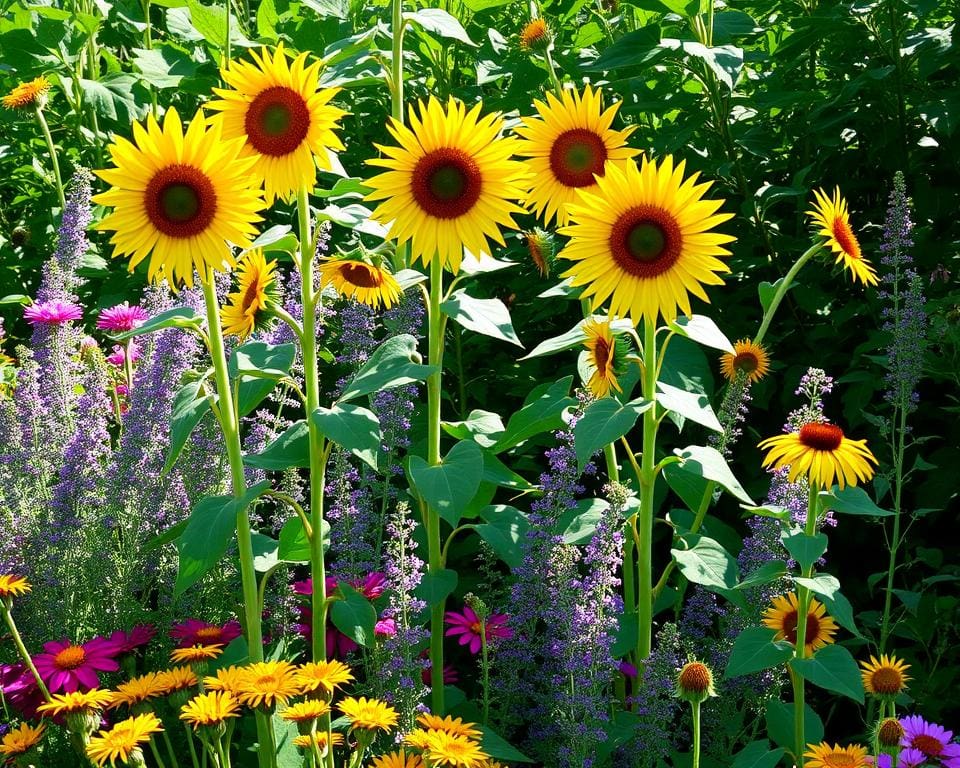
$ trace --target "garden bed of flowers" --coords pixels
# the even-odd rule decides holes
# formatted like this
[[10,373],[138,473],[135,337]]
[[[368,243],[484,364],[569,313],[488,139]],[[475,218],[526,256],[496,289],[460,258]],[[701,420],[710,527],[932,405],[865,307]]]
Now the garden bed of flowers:
[[960,672],[955,525],[959,344],[956,269],[958,59],[949,10],[931,2],[787,3],[651,0],[469,0],[431,4],[334,0],[120,0],[7,3],[0,31],[0,575],[0,765],[180,768],[778,768],[960,768]]

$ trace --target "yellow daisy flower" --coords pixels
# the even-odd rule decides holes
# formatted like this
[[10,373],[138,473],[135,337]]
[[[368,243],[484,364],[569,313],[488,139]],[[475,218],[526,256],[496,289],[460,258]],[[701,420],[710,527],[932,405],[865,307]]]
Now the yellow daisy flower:
[[421,756],[415,753],[407,753],[403,748],[390,753],[379,756],[373,759],[371,764],[371,768],[427,768]]
[[169,694],[195,687],[198,683],[197,675],[191,667],[187,666],[178,666],[167,670],[161,671],[158,675],[157,684],[164,687],[164,693]]
[[212,691],[196,696],[183,706],[179,718],[193,726],[194,730],[202,726],[216,726],[224,723],[227,719],[239,717],[240,704],[230,692]]
[[256,233],[254,222],[262,220],[258,213],[264,206],[261,191],[251,188],[249,176],[254,160],[239,157],[242,139],[225,140],[218,126],[211,126],[199,110],[185,133],[178,112],[171,107],[165,114],[162,128],[151,115],[145,128],[138,123],[133,124],[134,143],[117,136],[109,149],[115,167],[95,172],[112,187],[92,200],[113,209],[95,228],[102,231],[115,231],[110,240],[116,255],[130,255],[130,271],[149,256],[148,277],[154,283],[166,278],[172,285],[184,282],[191,287],[195,268],[205,281],[208,268],[222,270],[235,264],[230,244],[247,249]]
[[523,198],[527,172],[522,163],[509,159],[517,150],[518,139],[499,137],[503,120],[497,115],[479,116],[483,105],[478,103],[468,111],[464,105],[451,99],[445,108],[432,96],[426,104],[419,103],[419,113],[410,105],[408,127],[392,120],[387,129],[400,146],[377,146],[386,157],[371,159],[367,163],[389,169],[365,183],[374,190],[365,199],[381,201],[371,218],[389,227],[388,236],[401,244],[410,242],[412,260],[421,260],[426,266],[436,257],[455,274],[459,271],[464,249],[479,257],[480,253],[489,251],[488,238],[505,246],[500,227],[518,228],[512,215],[525,212],[512,201]]
[[52,84],[42,75],[28,82],[19,83],[10,93],[2,97],[2,105],[9,109],[24,109],[36,106],[42,107]]
[[577,262],[560,276],[571,278],[572,286],[585,286],[582,297],[591,298],[594,310],[610,299],[609,314],[656,322],[659,315],[669,322],[677,317],[678,309],[688,316],[691,312],[688,292],[708,302],[703,286],[723,284],[717,273],[730,271],[718,257],[730,255],[723,245],[735,239],[711,230],[731,218],[733,214],[717,213],[724,200],[702,200],[711,183],[697,184],[698,173],[684,180],[684,161],[675,166],[670,155],[659,164],[643,158],[640,168],[631,160],[622,165],[608,164],[604,176],[597,178],[597,191],[579,191],[580,202],[567,207],[573,223],[559,231],[572,239],[559,256]]
[[[796,592],[774,597],[771,606],[764,611],[763,624],[769,628],[776,630],[775,640],[786,640],[795,646],[797,639],[797,630],[799,611],[799,602]],[[810,598],[807,614],[804,655],[808,657],[821,647],[836,642],[833,637],[838,628],[833,618],[826,614],[825,606],[814,598]]]
[[542,216],[547,226],[554,218],[561,227],[571,223],[567,205],[578,202],[577,190],[597,192],[596,176],[604,176],[606,163],[620,163],[638,154],[639,150],[626,147],[626,140],[634,128],[614,130],[610,127],[620,106],[618,101],[604,111],[602,91],[587,85],[582,94],[575,89],[565,89],[560,100],[548,91],[545,102],[535,99],[534,104],[540,117],[526,117],[516,131],[524,139],[517,151],[518,155],[531,158],[525,162],[532,173],[532,185],[527,199],[537,216]]
[[244,668],[231,665],[231,666],[218,669],[214,675],[204,677],[203,681],[205,689],[209,691],[227,691],[236,694],[239,689],[241,681],[245,673]]
[[110,708],[116,708],[122,705],[133,707],[147,700],[165,695],[169,690],[167,680],[162,673],[150,672],[118,685],[116,691],[112,692],[112,699],[110,703]]
[[808,750],[803,757],[807,758],[804,763],[805,768],[865,768],[873,765],[873,760],[868,756],[866,747],[856,744],[845,747],[836,744],[831,748],[827,742],[822,742],[818,745],[810,744],[806,745]]
[[907,682],[911,679],[905,672],[911,667],[893,655],[882,654],[879,659],[871,655],[869,662],[861,661],[863,686],[867,692],[876,696],[893,698],[907,689]]
[[86,753],[90,760],[101,768],[109,762],[111,766],[116,766],[118,761],[122,764],[129,763],[133,754],[138,753],[142,756],[141,746],[149,742],[152,734],[162,731],[161,723],[153,713],[145,713],[117,723],[113,728],[99,731],[97,735],[90,738],[86,748]]
[[261,250],[255,249],[244,256],[239,264],[237,282],[237,291],[230,293],[221,311],[222,322],[224,333],[228,335],[236,335],[242,340],[249,336],[254,330],[261,318],[261,313],[266,310],[273,297],[269,294],[275,278],[276,261],[267,262]]
[[622,389],[618,382],[615,367],[616,340],[611,330],[609,319],[601,322],[590,319],[584,323],[583,330],[587,337],[585,344],[588,351],[588,358],[589,366],[592,371],[587,387],[595,397],[600,398],[607,397],[612,389],[622,393]]
[[56,716],[103,709],[111,704],[114,695],[109,691],[95,688],[85,692],[78,691],[52,695],[50,702],[41,705],[36,709],[40,713]]
[[272,55],[268,49],[250,52],[253,62],[234,60],[221,70],[221,77],[232,89],[213,88],[221,100],[211,102],[206,106],[221,113],[213,119],[222,128],[224,139],[244,138],[243,156],[254,158],[253,173],[264,182],[267,203],[271,205],[276,198],[289,199],[301,189],[312,190],[315,184],[317,167],[327,170],[331,168],[329,150],[343,150],[344,146],[334,131],[340,128],[338,121],[347,113],[329,103],[340,89],[319,89],[318,80],[321,62],[306,65],[307,53],[300,54],[290,63],[281,43]]
[[330,708],[328,703],[319,699],[308,699],[308,700],[290,705],[279,715],[282,719],[293,722],[308,722],[319,719],[330,712]]
[[25,754],[37,746],[42,739],[46,726],[42,724],[37,727],[33,727],[26,723],[21,723],[19,727],[13,729],[4,735],[0,741],[0,754],[10,761]]
[[223,645],[196,645],[190,647],[174,649],[171,653],[171,662],[178,664],[188,664],[206,661],[214,659],[223,653]]
[[489,757],[482,749],[478,743],[461,735],[453,735],[444,731],[430,731],[426,740],[424,755],[428,760],[431,767],[448,766],[452,768],[482,768]]
[[729,381],[734,381],[738,373],[742,372],[752,384],[764,377],[769,371],[769,355],[764,347],[747,339],[740,339],[734,345],[734,353],[725,353],[721,359],[721,370],[725,378]]
[[237,695],[241,703],[252,708],[257,707],[270,708],[278,704],[285,704],[290,699],[302,693],[304,689],[298,680],[296,667],[287,661],[271,661],[251,664],[243,668],[243,673],[240,679]]
[[850,226],[847,203],[836,187],[832,200],[822,189],[814,191],[815,198],[814,209],[806,212],[812,219],[815,226],[820,227],[817,233],[827,238],[827,243],[832,251],[837,254],[836,263],[843,263],[844,267],[850,270],[855,281],[859,279],[864,284],[875,285],[879,282],[876,272],[872,265],[862,257],[860,245]]
[[347,697],[340,702],[338,707],[350,722],[351,729],[374,730],[378,729],[388,731],[396,725],[398,718],[396,710],[380,700],[374,699]]
[[482,731],[476,728],[476,724],[471,722],[465,722],[460,718],[454,718],[450,716],[442,717],[429,713],[425,713],[417,716],[417,723],[427,730],[442,731],[453,735],[457,735],[475,739],[482,737]]
[[31,591],[32,587],[25,578],[12,574],[2,574],[0,577],[0,601],[15,597],[21,596]]
[[[317,731],[312,734],[306,734],[295,737],[293,741],[294,745],[303,749],[311,749],[314,743],[322,754],[326,750],[327,742],[327,733],[324,731]],[[333,746],[341,746],[344,742],[343,734],[334,732],[331,735],[331,742]]]
[[402,294],[402,289],[394,276],[385,270],[358,260],[331,260],[322,264],[319,269],[322,286],[332,285],[338,294],[377,309],[382,305],[388,309],[399,301]]
[[779,435],[761,441],[758,448],[769,449],[763,463],[764,467],[772,466],[776,469],[789,465],[788,481],[793,482],[801,475],[822,489],[830,489],[835,479],[841,490],[847,485],[855,486],[860,482],[866,482],[874,475],[874,469],[869,463],[878,463],[866,444],[866,440],[852,440],[845,437],[841,428],[833,424],[816,422],[811,422],[802,426],[799,432]]
[[328,660],[330,661],[310,662],[302,665],[297,672],[297,681],[303,688],[305,693],[320,690],[329,695],[336,689],[353,680],[354,676],[347,665],[337,660]]

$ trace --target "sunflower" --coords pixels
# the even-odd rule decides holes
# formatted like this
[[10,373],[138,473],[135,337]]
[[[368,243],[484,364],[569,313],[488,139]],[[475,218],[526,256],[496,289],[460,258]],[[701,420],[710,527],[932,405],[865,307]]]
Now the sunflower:
[[275,298],[272,289],[275,279],[276,261],[267,262],[261,250],[255,249],[242,258],[238,268],[237,291],[229,294],[228,299],[222,309],[222,321],[224,333],[228,335],[236,335],[242,340],[252,333],[262,318],[262,313]]
[[260,192],[250,187],[249,173],[255,160],[239,157],[242,140],[224,140],[218,126],[211,126],[198,110],[185,134],[177,111],[171,107],[165,114],[162,129],[151,115],[145,128],[134,122],[133,133],[136,144],[117,136],[109,151],[115,167],[95,172],[112,187],[92,200],[114,209],[95,228],[115,231],[110,241],[114,246],[114,255],[131,255],[130,271],[149,255],[148,278],[155,282],[165,278],[175,284],[181,281],[192,287],[194,268],[205,280],[208,268],[221,269],[235,265],[230,244],[245,248],[249,247],[264,203]]
[[855,280],[859,279],[864,284],[874,285],[879,282],[875,270],[870,263],[863,258],[858,240],[851,228],[846,200],[842,197],[838,186],[831,200],[822,189],[814,191],[815,198],[814,209],[806,212],[812,217],[814,225],[820,228],[817,233],[827,238],[827,244],[833,252],[837,254],[836,263],[843,263],[844,267],[850,270]]
[[393,752],[376,757],[371,764],[371,768],[427,768],[421,756],[414,753],[408,753],[402,748]]
[[367,163],[389,169],[365,182],[373,191],[365,199],[382,200],[371,217],[389,227],[388,236],[401,243],[411,242],[411,258],[427,264],[436,257],[455,274],[459,271],[464,249],[479,257],[480,253],[489,250],[488,238],[505,246],[499,226],[518,228],[511,216],[525,211],[512,201],[523,197],[526,171],[522,163],[509,159],[517,150],[519,139],[499,137],[503,120],[497,115],[480,116],[482,104],[478,103],[468,111],[464,105],[451,99],[445,108],[432,96],[425,106],[421,101],[418,115],[411,104],[409,112],[410,128],[393,120],[387,128],[400,146],[377,146],[387,157],[371,159]]
[[381,700],[374,699],[347,697],[340,702],[338,706],[341,711],[349,721],[352,729],[368,730],[372,731],[377,729],[388,731],[397,724],[398,712]]
[[37,713],[48,714],[56,716],[96,710],[101,710],[110,705],[113,699],[113,694],[109,691],[95,688],[84,692],[77,691],[52,695],[50,702],[40,705],[37,709]]
[[882,654],[879,659],[871,655],[869,662],[863,661],[859,662],[863,668],[861,673],[864,687],[867,692],[876,696],[884,698],[893,698],[906,690],[908,682],[911,678],[904,673],[911,667],[895,656]]
[[587,337],[585,344],[588,351],[588,363],[592,373],[586,385],[596,398],[602,398],[609,395],[611,388],[619,392],[623,392],[617,380],[617,374],[615,367],[616,340],[611,330],[609,319],[602,322],[590,319],[583,324],[583,330]]
[[310,662],[301,666],[297,673],[297,681],[303,688],[305,693],[320,690],[328,695],[332,694],[334,690],[353,680],[354,676],[347,665],[337,660]]
[[659,165],[644,158],[640,167],[628,160],[622,169],[614,164],[607,165],[605,175],[598,178],[596,192],[579,191],[581,201],[568,207],[573,223],[559,231],[572,239],[559,256],[577,262],[560,277],[570,277],[572,286],[587,286],[581,296],[592,297],[594,309],[610,298],[610,313],[655,322],[660,314],[667,322],[676,319],[678,307],[687,315],[691,313],[688,291],[708,302],[701,284],[723,284],[717,273],[730,271],[717,257],[730,254],[722,245],[735,238],[710,230],[733,216],[716,212],[724,201],[701,199],[711,183],[696,184],[697,173],[683,181],[684,161],[675,167],[669,155]]
[[171,662],[178,664],[188,664],[202,662],[214,659],[223,653],[223,645],[197,645],[189,647],[174,649],[171,653]]
[[403,291],[393,275],[383,269],[358,260],[330,260],[320,266],[321,286],[332,285],[338,294],[377,309],[381,304],[388,309],[399,301]]
[[831,748],[827,742],[822,742],[818,745],[808,744],[804,757],[808,758],[804,763],[805,768],[865,768],[873,765],[873,760],[867,754],[867,748],[856,744],[845,747],[836,744]]
[[24,109],[43,106],[52,84],[42,75],[31,81],[20,83],[8,94],[2,97],[2,103],[5,108],[12,109]]
[[566,226],[570,220],[567,205],[578,201],[577,190],[597,192],[596,177],[605,175],[606,162],[622,163],[640,152],[626,146],[626,139],[635,128],[631,127],[618,131],[610,128],[620,105],[618,101],[604,111],[602,92],[587,85],[582,94],[575,89],[565,89],[560,99],[547,92],[546,103],[535,99],[534,104],[540,117],[523,117],[523,124],[515,130],[524,139],[517,151],[518,155],[531,158],[525,162],[532,173],[532,186],[527,198],[537,216],[542,216],[547,226],[555,218],[559,226]]
[[289,699],[302,693],[303,689],[297,678],[295,667],[287,661],[256,662],[245,667],[239,683],[238,696],[241,703],[252,708],[257,707],[271,708],[278,704],[285,704]]
[[230,692],[214,691],[196,696],[182,707],[179,718],[193,726],[194,730],[202,726],[216,726],[224,723],[227,719],[239,716],[240,705]]
[[475,727],[475,723],[469,722],[465,722],[460,718],[454,718],[450,716],[442,717],[428,713],[425,713],[418,716],[416,720],[423,728],[432,731],[442,731],[454,735],[458,735],[474,739],[482,737],[482,732]]
[[[773,597],[772,605],[763,612],[763,624],[769,628],[776,630],[775,640],[786,640],[795,646],[797,639],[797,629],[799,610],[799,601],[796,593],[792,592],[784,596]],[[807,614],[804,655],[809,656],[819,648],[835,642],[833,636],[837,631],[837,626],[833,618],[827,615],[824,605],[814,598],[810,598]]]
[[330,708],[327,702],[319,699],[308,699],[308,700],[291,705],[284,710],[280,715],[281,719],[293,722],[310,722],[318,719],[329,713]]
[[763,440],[758,447],[762,449],[769,449],[763,463],[764,468],[772,465],[776,469],[789,465],[788,481],[793,483],[800,474],[821,488],[828,489],[833,485],[834,477],[841,490],[848,484],[855,487],[859,482],[865,482],[873,476],[874,471],[869,462],[878,463],[866,444],[866,440],[852,440],[845,437],[841,427],[823,422],[808,422],[797,432],[779,435]]
[[87,757],[101,768],[109,761],[111,766],[116,766],[118,761],[129,764],[134,753],[141,753],[140,746],[149,742],[152,734],[163,730],[157,717],[151,713],[145,713],[118,723],[110,729],[99,731],[98,735],[91,738],[86,748]]
[[769,355],[763,346],[746,339],[740,339],[734,345],[734,353],[724,354],[721,359],[721,370],[724,376],[728,381],[733,382],[740,372],[752,383],[759,381],[769,372]]
[[244,140],[242,155],[254,159],[253,173],[263,181],[267,203],[272,204],[276,197],[287,199],[302,189],[312,189],[315,183],[317,166],[328,171],[331,167],[329,149],[341,150],[345,147],[333,131],[340,127],[336,122],[348,113],[328,104],[340,89],[318,89],[319,62],[306,65],[307,53],[302,53],[290,63],[281,43],[272,55],[265,47],[260,54],[251,51],[252,62],[234,61],[221,70],[221,77],[232,89],[213,88],[221,100],[211,102],[206,106],[221,113],[212,120],[222,127],[224,139],[240,137]]
[[11,598],[21,596],[31,591],[31,586],[25,578],[11,574],[2,574],[0,577],[0,601],[4,601]]
[[545,20],[541,17],[532,20],[526,24],[519,34],[519,43],[521,48],[525,50],[544,50],[548,48],[552,40],[551,32]]
[[430,731],[426,741],[424,756],[428,759],[431,766],[449,766],[453,768],[482,768],[489,756],[484,752],[478,743],[464,736],[450,734],[443,731]]
[[26,723],[21,723],[19,727],[11,730],[4,735],[0,741],[0,755],[4,756],[7,761],[12,761],[16,758],[24,755],[39,744],[45,731],[45,725],[41,724],[37,727],[33,727]]
[[147,700],[165,695],[169,691],[168,682],[163,673],[150,672],[118,685],[116,691],[112,692],[112,697],[109,707],[114,708],[124,705],[133,707]]

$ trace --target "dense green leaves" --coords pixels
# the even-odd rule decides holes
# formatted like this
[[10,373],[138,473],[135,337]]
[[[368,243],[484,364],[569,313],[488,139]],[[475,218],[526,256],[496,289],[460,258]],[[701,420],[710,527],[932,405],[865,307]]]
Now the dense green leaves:
[[724,674],[727,679],[764,670],[780,665],[792,657],[794,648],[784,641],[774,642],[775,630],[764,627],[753,627],[742,631],[735,641]]
[[522,408],[509,419],[505,432],[493,447],[494,452],[500,452],[512,447],[535,435],[561,427],[563,423],[561,416],[564,410],[576,402],[568,393],[572,382],[573,376],[568,376],[552,384],[536,388],[531,394]]
[[340,582],[337,589],[342,597],[334,601],[330,608],[330,618],[335,627],[358,644],[362,646],[372,646],[374,639],[374,630],[377,619],[377,613],[372,604],[359,592],[344,582]]
[[831,644],[817,650],[812,657],[791,660],[790,665],[794,671],[813,684],[830,691],[839,693],[855,700],[862,704],[865,700],[860,670],[855,660],[848,650],[841,645]]
[[374,469],[378,469],[378,457],[382,441],[379,422],[375,414],[365,408],[348,403],[339,403],[328,409],[321,407],[314,411],[312,419],[318,430],[331,441],[351,452]]
[[684,576],[692,583],[699,584],[709,589],[731,589],[736,585],[738,578],[738,568],[735,560],[718,542],[705,536],[694,534],[687,534],[679,538],[686,548],[675,548],[670,551]]
[[408,335],[400,335],[388,339],[378,347],[345,388],[339,402],[346,402],[360,396],[426,379],[436,368],[422,364],[420,355],[417,351],[417,343],[415,337]]
[[310,463],[309,448],[309,431],[306,421],[300,420],[291,425],[260,452],[256,454],[249,454],[244,457],[244,463],[251,467],[272,470],[282,470],[294,467],[309,467]]
[[209,399],[201,394],[204,389],[204,380],[198,380],[185,384],[175,395],[171,411],[170,442],[165,463],[161,473],[167,473],[174,466],[190,435],[207,413],[211,411]]
[[590,403],[574,428],[575,448],[578,464],[581,469],[599,451],[609,444],[617,441],[634,427],[640,415],[652,407],[652,402],[639,399],[623,405],[615,398],[603,398]]

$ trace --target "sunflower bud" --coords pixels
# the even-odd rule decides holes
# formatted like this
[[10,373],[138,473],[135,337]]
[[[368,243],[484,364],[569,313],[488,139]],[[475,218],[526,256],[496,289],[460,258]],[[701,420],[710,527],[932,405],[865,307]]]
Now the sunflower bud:
[[9,109],[26,109],[35,108],[42,109],[46,103],[51,84],[43,75],[29,82],[20,83],[8,94],[2,98],[2,105]]
[[889,748],[896,747],[900,745],[905,733],[903,726],[897,718],[886,718],[880,722],[877,728],[877,742],[882,747]]
[[556,251],[554,239],[551,233],[538,228],[523,232],[520,236],[524,242],[531,261],[537,268],[542,277],[549,277],[551,270],[555,263]]
[[519,38],[521,48],[528,51],[538,51],[542,52],[548,50],[552,43],[552,34],[550,29],[546,22],[543,18],[536,18],[527,23],[521,32]]
[[677,677],[677,687],[675,695],[684,700],[693,703],[700,703],[711,697],[717,696],[714,686],[713,673],[707,665],[698,661],[689,661],[680,671]]

